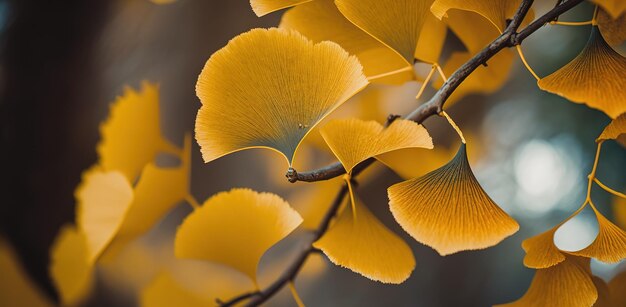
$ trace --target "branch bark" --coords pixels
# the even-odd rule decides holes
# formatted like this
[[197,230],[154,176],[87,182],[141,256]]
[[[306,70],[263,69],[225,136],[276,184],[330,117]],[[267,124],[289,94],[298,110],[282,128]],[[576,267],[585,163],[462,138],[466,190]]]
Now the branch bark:
[[[467,62],[457,69],[428,102],[424,103],[404,118],[419,123],[434,115],[441,113],[445,102],[461,83],[477,68],[485,63],[504,48],[519,45],[524,39],[550,21],[582,2],[584,0],[569,0],[560,4],[518,32],[517,31],[528,12],[534,0],[523,0],[515,14],[502,34]],[[311,244],[323,236],[336,214],[348,191],[347,185],[344,184],[338,193],[331,206],[326,213],[322,221],[307,244],[288,269],[272,284],[266,289],[245,297],[251,299],[245,306],[257,306],[269,299],[289,282],[294,280],[310,254],[316,251]],[[303,181],[312,182],[331,179],[346,173],[343,166],[337,162],[313,171],[299,173],[293,169],[289,169],[286,175],[290,182]],[[353,178],[374,162],[375,158],[370,158],[357,165],[353,171]],[[222,304],[222,306],[231,306],[242,300],[240,296]],[[386,124],[391,123],[396,117],[391,115]]]

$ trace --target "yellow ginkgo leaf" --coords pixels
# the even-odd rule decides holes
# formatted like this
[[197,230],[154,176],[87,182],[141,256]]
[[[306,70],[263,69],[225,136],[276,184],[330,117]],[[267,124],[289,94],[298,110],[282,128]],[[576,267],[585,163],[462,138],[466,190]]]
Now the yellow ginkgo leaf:
[[605,128],[595,142],[605,141],[610,139],[619,140],[626,132],[626,113],[623,113],[611,121]]
[[17,306],[40,307],[46,307],[53,306],[52,303],[29,277],[23,268],[14,250],[7,240],[0,236],[0,306]]
[[595,3],[601,7],[605,10],[615,19],[626,12],[626,2],[622,0],[590,0]]
[[402,75],[392,79],[400,83],[412,79],[413,75],[412,66],[407,63],[393,51],[374,38],[357,27],[344,17],[339,11],[332,0],[317,0],[293,8],[286,12],[281,19],[280,27],[296,30],[315,42],[329,40],[337,43],[351,54],[356,55],[363,66],[364,74],[369,77],[376,76],[407,68],[397,74]]
[[102,253],[106,247],[114,237],[117,231],[122,224],[123,218],[133,200],[133,190],[128,180],[121,172],[115,171],[104,171],[96,167],[85,172],[81,183],[76,191],[77,207],[76,217],[78,229],[85,234],[87,245],[87,251],[89,263],[93,264]]
[[593,108],[599,109],[611,117],[615,118],[626,111],[626,92],[623,87],[626,82],[626,58],[615,51],[605,42],[597,27],[593,25],[590,37],[584,49],[574,60],[550,75],[538,81],[538,86],[542,89],[557,94],[577,103],[584,103]]
[[511,18],[516,10],[519,6],[521,0],[439,0],[435,0],[430,9],[435,16],[440,19],[448,16],[447,14],[449,10],[455,9],[473,12],[481,15],[494,25],[498,30],[499,32],[503,32],[507,25],[506,18]]
[[413,0],[334,0],[337,6],[344,16],[354,24],[380,41],[399,54],[409,64],[413,64],[416,49],[423,26],[427,18],[432,0],[425,0],[421,1]]
[[107,249],[107,256],[114,256],[125,244],[150,230],[159,221],[180,202],[184,200],[189,193],[189,180],[191,164],[191,135],[185,137],[183,154],[180,165],[176,167],[166,168],[157,167],[153,164],[149,164],[145,167],[137,184],[134,190],[134,197],[132,202],[123,216],[123,220],[117,230],[113,239]]
[[565,221],[555,227],[543,233],[527,239],[523,241],[522,246],[526,253],[524,260],[524,265],[530,268],[541,269],[553,266],[565,260],[566,256],[558,249],[554,243],[554,234]]
[[323,118],[356,93],[366,86],[368,82],[356,57],[350,55],[337,44],[330,42],[313,43],[297,32],[285,29],[254,29],[231,40],[227,46],[213,54],[206,64],[198,80],[196,91],[202,103],[196,122],[196,138],[201,147],[204,160],[208,162],[230,153],[249,148],[261,147],[273,149],[281,153],[291,163],[299,144],[308,132],[316,126]]
[[446,255],[465,250],[473,250],[486,248],[494,245],[517,231],[520,225],[494,203],[482,188],[472,173],[467,157],[465,144],[463,143],[454,159],[440,168],[421,177],[405,181],[391,186],[388,191],[390,209],[397,222],[416,240],[433,248],[441,255]]
[[529,288],[522,298],[516,301],[508,304],[497,305],[498,307],[537,306],[566,307],[586,307],[590,306],[597,300],[598,294],[590,273],[589,260],[584,258],[568,256],[566,260],[552,267],[537,270]]
[[63,305],[68,306],[75,306],[82,302],[89,294],[93,285],[93,265],[88,262],[88,256],[86,236],[75,227],[70,225],[65,225],[60,231],[51,249],[51,255],[50,274],[58,292]]
[[609,45],[616,46],[622,44],[626,39],[626,13],[622,13],[618,18],[613,18],[609,13],[602,9],[600,9],[597,16],[597,21],[599,29],[606,41]]
[[623,271],[614,276],[608,284],[612,305],[613,306],[626,306],[626,291],[623,290],[626,289],[626,271]]
[[411,249],[401,238],[386,227],[365,206],[357,198],[354,206],[347,206],[324,236],[314,243],[313,246],[322,250],[327,257],[335,264],[349,269],[370,279],[385,283],[400,284],[408,278],[415,267],[415,260]]
[[201,208],[197,209],[187,217],[177,231],[175,243],[175,253],[177,257],[213,261],[230,266],[246,274],[255,281],[257,266],[263,254],[272,246],[292,232],[302,221],[300,215],[290,207],[288,203],[276,195],[268,193],[260,193],[247,189],[234,189],[228,192],[218,193],[207,200]]
[[130,88],[125,89],[124,95],[120,97],[112,104],[109,117],[100,127],[102,139],[97,148],[102,168],[106,171],[120,171],[127,177],[129,181],[133,182],[146,164],[154,160],[159,152],[178,154],[180,150],[164,139],[161,134],[159,115],[159,99],[158,86],[146,82],[142,83],[142,90],[138,92]]
[[414,147],[419,148],[433,148],[432,140],[425,128],[419,124],[408,120],[399,119],[394,121],[389,127],[385,128],[376,121],[365,121],[357,119],[346,119],[344,120],[332,120],[321,128],[320,132],[330,148],[340,161],[348,173],[359,163],[369,158],[388,152],[404,148]]
[[417,44],[414,56],[416,59],[426,63],[438,63],[446,39],[447,31],[447,25],[430,13],[425,15],[427,15]]
[[201,297],[181,287],[177,281],[168,273],[160,273],[141,293],[141,297],[140,298],[142,307],[167,307],[174,306],[203,307],[216,305],[214,301]]
[[252,8],[256,15],[260,17],[270,13],[276,11],[283,9],[312,1],[313,0],[250,0],[250,4]]
[[592,206],[598,222],[599,232],[595,240],[588,246],[580,251],[570,252],[572,254],[586,257],[595,258],[603,262],[614,263],[626,258],[626,232],[625,232],[603,216],[596,208]]

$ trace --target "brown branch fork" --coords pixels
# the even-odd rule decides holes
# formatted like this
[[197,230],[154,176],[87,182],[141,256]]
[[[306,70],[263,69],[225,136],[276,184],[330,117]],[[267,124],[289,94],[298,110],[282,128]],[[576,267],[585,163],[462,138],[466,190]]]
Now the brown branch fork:
[[[492,57],[505,48],[520,45],[523,40],[543,26],[574,7],[584,0],[577,0],[559,1],[558,5],[528,25],[518,32],[519,27],[530,9],[534,0],[523,0],[502,34],[500,35],[487,46],[456,70],[429,101],[421,105],[403,119],[421,123],[430,117],[442,113],[445,102],[457,88],[476,68],[487,63]],[[249,299],[246,306],[257,306],[268,300],[286,285],[294,280],[303,266],[309,255],[316,251],[311,244],[323,236],[336,214],[348,191],[348,187],[345,183],[338,192],[332,204],[325,214],[319,225],[314,231],[305,248],[300,252],[292,263],[282,275],[270,285],[266,289],[242,294],[227,301],[217,301],[222,306],[231,306]],[[313,182],[332,179],[346,173],[345,170],[339,161],[321,168],[305,172],[298,172],[292,168],[287,171],[286,176],[289,181],[293,183],[298,181]],[[354,168],[352,174],[353,178],[369,166],[374,163],[375,159],[371,158],[362,162]],[[397,118],[397,116],[390,116],[387,121],[387,125]]]

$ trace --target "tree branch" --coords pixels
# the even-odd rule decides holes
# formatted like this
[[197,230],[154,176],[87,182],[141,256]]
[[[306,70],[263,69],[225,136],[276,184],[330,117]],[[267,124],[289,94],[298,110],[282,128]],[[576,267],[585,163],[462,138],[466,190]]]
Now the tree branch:
[[[432,115],[437,114],[441,112],[446,101],[458,86],[477,68],[485,63],[501,50],[507,47],[513,47],[522,43],[524,39],[550,21],[582,2],[584,0],[570,0],[556,6],[554,8],[531,23],[518,33],[515,32],[520,26],[529,9],[533,1],[523,1],[518,10],[503,33],[491,43],[453,73],[450,77],[434,95],[429,101],[421,105],[411,113],[404,118],[406,119],[421,123]],[[312,182],[332,179],[346,173],[342,165],[338,161],[327,166],[315,170],[304,172],[298,172],[293,169],[288,170],[286,176],[291,183],[299,181]],[[366,167],[373,163],[375,159],[368,159],[356,167],[359,168],[363,163]]]
[[[507,27],[502,34],[480,52],[454,72],[450,77],[429,101],[423,104],[404,118],[420,123],[432,116],[441,112],[446,101],[456,89],[476,68],[485,63],[502,49],[520,44],[527,36],[536,31],[542,26],[578,4],[584,0],[570,0],[560,4],[530,24],[517,34],[517,31],[532,5],[533,0],[523,0]],[[266,289],[247,296],[251,299],[245,306],[257,306],[269,299],[289,282],[294,280],[310,254],[316,252],[312,244],[323,236],[340,207],[348,191],[348,187],[344,183],[317,229],[313,232],[313,236],[307,243],[306,247],[296,258],[289,268],[272,284]],[[346,172],[340,163],[335,163],[328,166],[308,172],[299,173],[291,168],[286,175],[290,182],[303,181],[316,181],[332,179]],[[364,161],[355,167],[352,173],[353,178],[374,162],[374,157]],[[231,306],[240,301],[240,295],[233,300],[223,303],[222,306]],[[398,116],[390,116],[387,121],[388,126]]]

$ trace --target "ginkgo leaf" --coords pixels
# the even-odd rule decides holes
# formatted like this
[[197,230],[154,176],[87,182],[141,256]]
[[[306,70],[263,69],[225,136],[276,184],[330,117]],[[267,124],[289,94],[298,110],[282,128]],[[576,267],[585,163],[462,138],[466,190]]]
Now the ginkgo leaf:
[[598,294],[590,273],[589,263],[589,259],[571,256],[568,256],[566,260],[558,264],[548,268],[537,270],[529,288],[525,294],[518,300],[509,304],[496,305],[497,307],[534,306],[569,307],[583,306],[587,307],[592,305],[596,301]]
[[293,8],[286,12],[281,19],[280,27],[296,30],[315,42],[329,40],[337,43],[351,54],[356,55],[363,66],[364,74],[369,77],[375,76],[406,68],[398,77],[393,79],[399,84],[413,78],[412,66],[407,63],[392,50],[371,36],[354,25],[341,14],[332,0],[317,0]]
[[527,239],[523,241],[522,246],[526,253],[524,260],[524,265],[530,268],[541,269],[553,266],[565,260],[566,256],[558,249],[554,243],[554,234],[565,221],[560,224],[545,232]]
[[28,274],[24,269],[15,251],[11,245],[4,237],[0,236],[0,306],[8,306],[49,307],[54,305],[37,286],[35,282],[29,278]]
[[599,232],[595,240],[588,246],[580,251],[570,252],[572,254],[586,257],[595,258],[603,262],[614,263],[626,258],[626,232],[625,232],[603,216],[596,208],[592,206],[598,222]]
[[614,118],[626,111],[626,91],[622,88],[626,81],[626,59],[610,47],[605,41],[596,26],[594,26],[587,44],[583,50],[574,60],[550,75],[538,81],[538,86],[542,89],[564,97],[573,102],[586,104],[590,107],[601,110],[611,117]]
[[177,257],[213,261],[230,266],[246,274],[256,282],[256,272],[258,264],[262,256],[267,250],[294,230],[302,221],[300,215],[290,207],[288,203],[276,195],[268,193],[260,193],[247,189],[234,189],[228,192],[218,193],[207,200],[201,208],[197,209],[187,217],[177,231],[175,243],[175,253]]
[[208,162],[230,153],[249,148],[261,147],[273,149],[281,153],[291,163],[299,144],[308,132],[316,126],[323,118],[356,93],[366,86],[368,82],[356,57],[351,56],[336,43],[329,42],[313,43],[295,31],[283,29],[254,29],[231,40],[227,46],[213,54],[206,64],[198,80],[196,91],[202,103],[196,122],[196,138],[201,147],[204,160]]
[[430,9],[435,16],[440,19],[444,17],[448,17],[448,10],[456,9],[473,12],[481,15],[494,25],[498,30],[499,32],[503,32],[507,25],[507,19],[512,17],[522,0],[513,1],[509,0],[435,0]]
[[250,4],[252,8],[256,15],[260,17],[270,13],[276,11],[283,9],[312,1],[313,0],[250,0]]
[[404,148],[414,147],[425,148],[433,148],[432,140],[425,128],[419,124],[412,121],[400,119],[394,121],[389,127],[385,128],[376,121],[365,121],[357,119],[347,119],[343,120],[333,120],[329,122],[321,128],[320,132],[330,148],[340,161],[348,173],[359,163],[369,158],[388,152]]
[[626,3],[622,0],[590,0],[595,3],[601,7],[605,10],[615,19],[626,12]]
[[622,44],[626,39],[626,13],[621,14],[618,18],[613,18],[609,13],[602,9],[600,9],[597,16],[597,23],[599,29],[606,41],[609,45],[616,46]]
[[154,160],[159,152],[177,154],[181,151],[163,138],[160,131],[159,108],[159,97],[158,86],[144,81],[141,91],[138,92],[130,88],[126,88],[123,96],[119,97],[111,106],[110,116],[100,127],[102,138],[101,142],[96,146],[100,159],[100,164],[105,171],[121,171],[132,183],[146,164]]
[[335,264],[349,269],[370,279],[385,283],[400,284],[408,278],[415,267],[415,260],[411,249],[401,238],[386,227],[372,214],[366,206],[357,199],[354,205],[355,213],[349,204],[343,211],[328,231],[318,241],[314,242],[313,246],[323,251],[326,256]]
[[623,290],[626,289],[626,271],[623,271],[614,276],[608,284],[612,305],[613,306],[622,306],[626,305],[626,291]]
[[419,60],[426,63],[438,63],[445,43],[447,32],[447,25],[431,14],[426,14],[426,18],[419,37],[414,55],[415,59]]
[[180,165],[176,167],[166,168],[157,167],[153,164],[149,164],[145,167],[137,184],[134,189],[134,197],[132,202],[123,216],[123,220],[117,230],[113,239],[107,249],[107,255],[115,255],[117,251],[127,243],[148,231],[180,202],[184,200],[189,193],[189,180],[191,164],[191,138],[189,135],[185,137],[183,154]]
[[605,141],[610,139],[619,140],[626,132],[626,113],[623,113],[611,121],[605,128],[595,142]]
[[50,274],[58,292],[63,305],[68,306],[73,306],[77,305],[85,299],[89,294],[93,285],[93,267],[88,260],[89,255],[87,248],[87,243],[85,235],[72,225],[65,225],[60,231],[51,249],[51,255]]
[[96,167],[86,172],[83,176],[82,182],[77,189],[75,195],[78,203],[76,215],[77,225],[80,231],[84,232],[87,243],[87,251],[89,263],[93,264],[102,253],[113,238],[121,225],[125,214],[133,200],[133,190],[128,180],[121,172],[115,171],[104,171]]
[[335,0],[336,5],[343,15],[354,24],[398,53],[409,64],[413,63],[417,45],[423,26],[428,15],[432,0],[417,1],[415,0]]
[[416,240],[433,248],[441,255],[446,255],[465,250],[473,250],[486,248],[494,245],[517,231],[520,225],[494,203],[482,188],[472,173],[467,157],[465,144],[463,143],[454,159],[440,168],[421,177],[405,181],[391,186],[388,191],[390,209],[397,222]]
[[141,293],[141,307],[166,307],[175,306],[198,307],[213,306],[215,302],[203,298],[181,287],[171,275],[167,273],[160,273]]

